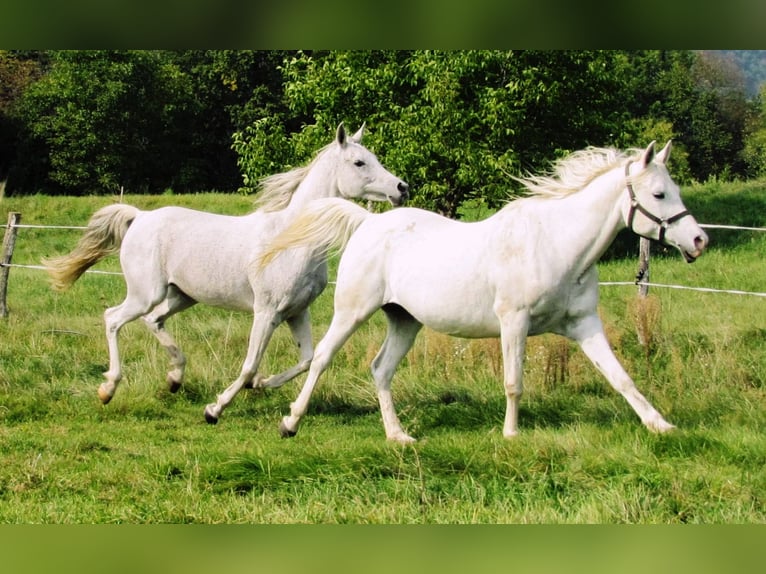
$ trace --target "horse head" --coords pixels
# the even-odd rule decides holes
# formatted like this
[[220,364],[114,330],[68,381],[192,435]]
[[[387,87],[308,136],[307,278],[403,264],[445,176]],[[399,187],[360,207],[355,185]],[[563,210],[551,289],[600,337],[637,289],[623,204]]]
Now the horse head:
[[380,201],[388,201],[393,205],[401,205],[409,197],[409,185],[383,167],[375,155],[361,144],[365,124],[354,134],[348,137],[342,122],[337,127],[335,142],[337,149],[338,164],[336,168],[337,188],[340,196],[347,198],[359,198]]
[[627,226],[640,236],[657,240],[664,245],[677,248],[688,262],[693,262],[701,255],[708,243],[708,237],[682,202],[679,187],[668,174],[667,163],[672,148],[670,140],[660,152],[655,152],[655,141],[652,141],[635,161],[628,162],[625,168],[629,201],[623,211]]

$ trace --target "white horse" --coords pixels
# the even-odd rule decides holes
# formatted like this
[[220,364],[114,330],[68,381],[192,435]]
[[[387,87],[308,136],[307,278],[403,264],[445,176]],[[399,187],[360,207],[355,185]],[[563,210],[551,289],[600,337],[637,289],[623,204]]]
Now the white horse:
[[[308,308],[327,284],[327,264],[306,250],[292,252],[269,270],[260,271],[256,263],[267,244],[295,218],[302,207],[311,200],[330,197],[359,198],[400,204],[407,198],[409,186],[384,168],[374,154],[360,144],[364,126],[350,138],[340,123],[333,142],[321,149],[310,164],[263,179],[258,204],[261,208],[246,216],[225,216],[177,207],[165,207],[146,212],[122,203],[97,210],[77,246],[70,254],[44,261],[57,289],[69,288],[85,270],[110,253],[120,250],[120,260],[128,291],[123,303],[104,312],[109,353],[109,369],[97,393],[104,405],[111,400],[122,377],[117,338],[122,325],[141,317],[170,355],[171,367],[167,379],[171,391],[176,392],[182,383],[186,359],[172,336],[164,328],[167,318],[198,303],[254,313],[246,358],[238,378],[204,410],[207,422],[214,423],[243,386],[279,387],[307,369],[314,353]],[[265,379],[256,376],[258,366],[275,328],[285,320],[301,353],[298,364],[284,372]]]
[[505,438],[516,435],[526,337],[551,331],[573,339],[610,383],[627,401],[650,430],[662,433],[673,428],[640,393],[611,350],[597,311],[598,287],[596,263],[621,229],[628,227],[638,234],[678,248],[689,263],[704,251],[709,239],[681,202],[679,187],[671,180],[666,167],[671,142],[656,154],[654,141],[644,150],[620,151],[594,148],[578,151],[556,163],[550,174],[523,179],[530,196],[510,202],[486,221],[463,223],[415,208],[403,208],[373,215],[351,204],[330,199],[313,202],[274,243],[260,264],[278,266],[281,257],[290,256],[289,247],[312,245],[318,255],[334,247],[346,248],[339,263],[332,324],[318,345],[304,387],[279,427],[283,436],[294,436],[321,373],[350,335],[380,307],[387,317],[388,334],[371,365],[387,439],[406,444],[415,440],[403,430],[394,408],[390,387],[396,367],[409,350],[423,325],[445,334],[467,338],[500,337],[504,363],[504,383],[507,405],[503,429]]

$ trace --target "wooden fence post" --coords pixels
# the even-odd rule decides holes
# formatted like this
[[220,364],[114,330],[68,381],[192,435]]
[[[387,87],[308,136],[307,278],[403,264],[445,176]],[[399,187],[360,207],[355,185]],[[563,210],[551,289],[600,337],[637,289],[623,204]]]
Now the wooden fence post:
[[[650,278],[649,262],[650,256],[650,240],[645,238],[641,237],[639,247],[639,266],[636,278],[636,283],[648,283]],[[647,297],[649,289],[648,285],[639,284],[639,288],[638,292],[640,297]]]
[[6,302],[7,294],[7,287],[10,269],[15,243],[17,232],[17,226],[21,219],[21,214],[17,212],[10,212],[8,216],[8,224],[5,231],[3,242],[2,261],[0,261],[0,317],[4,318],[8,316],[8,310]]

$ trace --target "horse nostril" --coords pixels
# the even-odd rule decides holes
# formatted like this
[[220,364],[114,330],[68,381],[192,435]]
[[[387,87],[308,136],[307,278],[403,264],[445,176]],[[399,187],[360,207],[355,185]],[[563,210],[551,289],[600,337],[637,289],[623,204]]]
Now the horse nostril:
[[703,250],[706,246],[708,242],[707,236],[703,235],[699,235],[694,239],[695,246],[699,251]]
[[409,190],[409,186],[406,182],[400,181],[397,186],[397,189],[403,194],[408,194]]

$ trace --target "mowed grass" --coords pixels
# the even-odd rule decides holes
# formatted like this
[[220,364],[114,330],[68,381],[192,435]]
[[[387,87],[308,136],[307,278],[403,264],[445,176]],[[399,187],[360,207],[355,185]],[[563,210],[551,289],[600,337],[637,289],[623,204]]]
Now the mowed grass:
[[[652,435],[573,344],[554,335],[529,338],[519,437],[507,442],[501,432],[505,403],[501,382],[502,362],[498,340],[456,340],[424,329],[394,378],[394,396],[404,427],[420,441],[406,448],[385,442],[368,365],[385,337],[382,317],[376,315],[351,338],[322,379],[297,437],[282,440],[276,430],[305,377],[271,391],[243,391],[214,427],[204,423],[203,408],[236,377],[245,353],[251,317],[198,305],[167,322],[189,359],[185,386],[175,395],[166,390],[167,356],[139,321],[125,326],[120,337],[125,378],[110,405],[101,406],[95,393],[108,363],[102,316],[104,309],[123,300],[125,286],[120,276],[87,274],[67,293],[54,293],[40,270],[13,268],[8,293],[9,317],[0,323],[0,523],[763,523],[766,461],[766,301],[759,297],[653,288],[647,301],[638,301],[635,287],[603,286],[601,310],[613,348],[641,390],[678,430],[666,435]],[[756,232],[718,233],[711,229],[712,249],[692,266],[675,253],[662,253],[651,262],[653,282],[766,292],[762,260],[766,237]],[[688,190],[687,206],[703,212],[700,222],[766,225],[764,187],[719,186]],[[36,197],[3,199],[3,214],[18,210],[27,224],[84,225],[92,212],[112,199]],[[40,257],[69,251],[80,231],[20,229],[14,260],[18,264],[39,264]],[[174,203],[222,213],[247,213],[252,200],[237,195],[203,194],[191,196],[130,196],[125,200],[146,209]],[[270,374],[288,367],[298,358],[287,328],[279,328],[261,370]],[[631,281],[638,263],[632,259],[612,259],[601,264],[601,281]],[[329,286],[312,308],[315,342],[331,320],[333,288]],[[119,271],[116,258],[109,258],[98,269]]]

